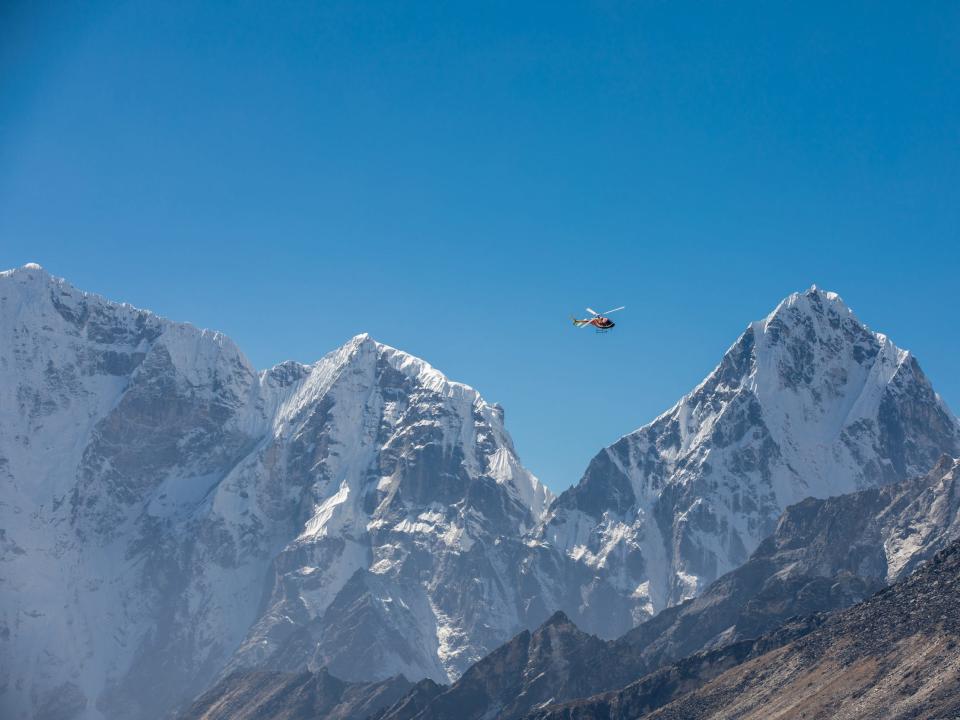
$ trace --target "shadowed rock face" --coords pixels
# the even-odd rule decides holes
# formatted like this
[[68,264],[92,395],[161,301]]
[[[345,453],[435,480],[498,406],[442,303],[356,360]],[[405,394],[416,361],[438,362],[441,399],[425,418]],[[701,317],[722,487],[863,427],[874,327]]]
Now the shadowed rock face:
[[590,572],[564,571],[577,588],[554,600],[582,629],[614,638],[658,611],[701,593],[713,580],[743,563],[775,526],[782,509],[809,496],[826,497],[896,482],[928,471],[942,454],[960,455],[959,423],[936,395],[914,358],[860,323],[837,295],[814,289],[788,297],[765,319],[751,324],[706,380],[665,414],[602,451],[589,466],[580,483],[557,498],[541,537]]
[[86,294],[34,267],[0,274],[0,579],[0,714],[5,718],[152,718],[201,692],[221,674],[256,666],[293,671],[330,667],[346,680],[384,679],[399,674],[448,680],[527,625],[547,618],[536,587],[518,575],[528,548],[521,539],[540,519],[551,496],[520,464],[502,424],[502,410],[413,357],[360,335],[312,366],[289,363],[258,373],[227,338]]
[[790,621],[772,633],[687,657],[615,691],[549,707],[530,714],[528,720],[632,720],[640,717],[662,720],[801,718],[851,720],[954,717],[960,710],[960,607],[955,600],[960,589],[960,541],[952,543],[914,573],[851,608]]
[[178,720],[255,720],[266,716],[276,720],[364,720],[384,707],[393,703],[411,688],[412,684],[401,676],[371,683],[346,683],[322,670],[316,673],[242,672],[233,674],[225,678],[195,701],[179,716]]
[[[776,642],[783,644],[816,625],[789,619],[849,607],[904,576],[960,535],[960,462],[945,457],[927,476],[829,499],[808,499],[786,509],[773,535],[765,540],[744,565],[713,582],[699,597],[667,609],[615,641],[604,641],[580,631],[561,613],[532,634],[524,632],[467,671],[462,678],[410,715],[383,715],[391,720],[411,718],[441,720],[463,717],[522,718],[539,706],[615,690],[643,676],[642,704],[630,704],[631,711],[647,712],[704,683]],[[763,636],[765,644],[756,647],[754,639]]]
[[[960,590],[960,543],[955,542],[910,576],[852,608],[829,615],[817,629],[782,647],[759,654],[726,672],[696,691],[684,696],[649,716],[660,720],[712,718],[736,718],[755,719],[777,717],[850,720],[954,717],[960,712],[960,605],[955,601]],[[627,712],[608,716],[611,720],[637,716]]]
[[792,619],[773,632],[759,638],[734,642],[714,650],[700,652],[658,669],[619,689],[563,703],[547,705],[524,716],[525,720],[578,720],[640,718],[703,686],[754,657],[778,648],[813,631],[823,623],[824,615]]
[[[507,719],[518,716],[530,708],[554,699],[559,687],[570,693],[586,693],[591,689],[592,665],[610,655],[609,643],[579,631],[562,613],[557,613],[534,632],[524,631],[473,666],[452,686],[438,691],[425,701],[421,701],[413,715],[408,710],[410,703],[403,702],[382,712],[381,720],[399,720],[403,718],[460,718],[464,720],[494,717]],[[607,665],[624,682],[631,677],[628,671],[624,673]]]
[[960,536],[960,464],[945,456],[929,474],[894,484],[827,499],[807,499],[785,510],[772,537],[765,539],[745,565],[713,582],[699,597],[669,609],[620,638],[638,648],[650,669],[709,647],[758,636],[778,626],[789,617],[844,608],[867,597],[888,584],[897,581]]
[[428,679],[420,682],[393,704],[380,710],[372,716],[369,720],[379,720],[386,717],[396,720],[410,720],[420,713],[444,690],[446,686],[439,685]]

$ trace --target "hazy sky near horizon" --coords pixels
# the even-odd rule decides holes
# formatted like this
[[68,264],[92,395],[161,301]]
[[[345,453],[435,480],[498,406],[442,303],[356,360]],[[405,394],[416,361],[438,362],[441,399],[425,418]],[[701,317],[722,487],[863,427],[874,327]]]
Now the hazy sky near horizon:
[[[863,321],[912,351],[954,411],[960,410],[958,273],[960,260],[960,6],[957,2],[604,2],[342,2],[288,3],[218,2],[4,3],[0,13],[0,269],[35,261],[78,287],[230,334],[260,368],[288,359],[312,361],[360,332],[415,354],[505,406],[508,428],[526,465],[558,492],[577,480],[596,451],[664,411],[705,376],[748,323],[767,314],[782,297],[813,283],[841,294]],[[572,329],[568,318],[588,305],[600,310],[626,304],[614,333]]]

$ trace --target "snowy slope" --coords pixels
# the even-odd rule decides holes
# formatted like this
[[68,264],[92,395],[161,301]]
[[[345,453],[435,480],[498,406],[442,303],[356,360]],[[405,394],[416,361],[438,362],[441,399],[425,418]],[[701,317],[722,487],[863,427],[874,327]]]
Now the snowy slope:
[[514,588],[520,537],[538,523],[552,497],[519,463],[497,407],[415,358],[361,335],[310,367],[290,362],[258,373],[226,337],[78,291],[34,265],[0,274],[0,709],[2,717],[153,717],[203,689],[226,665],[330,666],[346,677],[450,677],[525,625],[525,605]]
[[714,579],[740,565],[772,529],[783,508],[804,498],[837,495],[926,473],[942,454],[960,455],[960,430],[956,419],[934,392],[913,356],[863,325],[837,295],[814,288],[785,298],[764,320],[752,323],[705,380],[658,419],[619,440],[594,458],[579,484],[559,496],[541,533],[543,543],[562,551],[585,570],[576,589],[555,601],[582,628],[612,638],[647,616],[696,594]]
[[230,339],[77,290],[33,265],[0,274],[0,717],[150,719],[195,696],[223,673],[253,667],[282,671],[325,668],[344,681],[382,679],[398,674],[447,682],[522,629],[535,627],[560,608],[586,630],[613,636],[664,607],[695,594],[710,580],[743,562],[785,506],[808,495],[833,495],[927,471],[941,453],[960,454],[957,422],[933,392],[912,356],[862,326],[835,295],[814,290],[787,298],[766,320],[751,325],[707,380],[664,415],[597,455],[578,486],[556,499],[519,463],[499,408],[412,356],[360,335],[311,366],[291,362],[257,372]]

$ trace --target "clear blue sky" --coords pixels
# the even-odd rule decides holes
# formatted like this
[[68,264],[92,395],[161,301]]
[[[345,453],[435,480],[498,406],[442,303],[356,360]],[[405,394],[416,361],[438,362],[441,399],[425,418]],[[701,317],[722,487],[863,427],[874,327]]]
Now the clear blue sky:
[[[36,261],[80,287],[230,334],[261,368],[289,358],[310,362],[361,331],[420,356],[502,404],[522,459],[556,491],[575,481],[597,450],[666,409],[708,373],[749,321],[765,315],[782,296],[813,283],[840,292],[863,320],[913,351],[953,409],[960,409],[957,275],[960,265],[960,6],[957,2],[436,2],[231,2],[4,3],[0,15],[0,267]],[[600,310],[624,304],[616,332],[603,336],[570,327],[568,317],[588,305]]]

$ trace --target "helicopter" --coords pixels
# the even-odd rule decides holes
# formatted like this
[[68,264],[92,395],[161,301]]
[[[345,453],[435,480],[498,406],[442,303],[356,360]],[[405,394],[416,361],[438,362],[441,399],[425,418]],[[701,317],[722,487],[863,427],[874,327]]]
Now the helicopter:
[[626,309],[622,306],[602,313],[598,313],[589,307],[585,309],[594,316],[591,318],[583,319],[579,319],[572,317],[573,324],[577,327],[582,327],[588,325],[593,325],[598,332],[604,332],[613,328],[616,324],[606,316],[610,313]]

